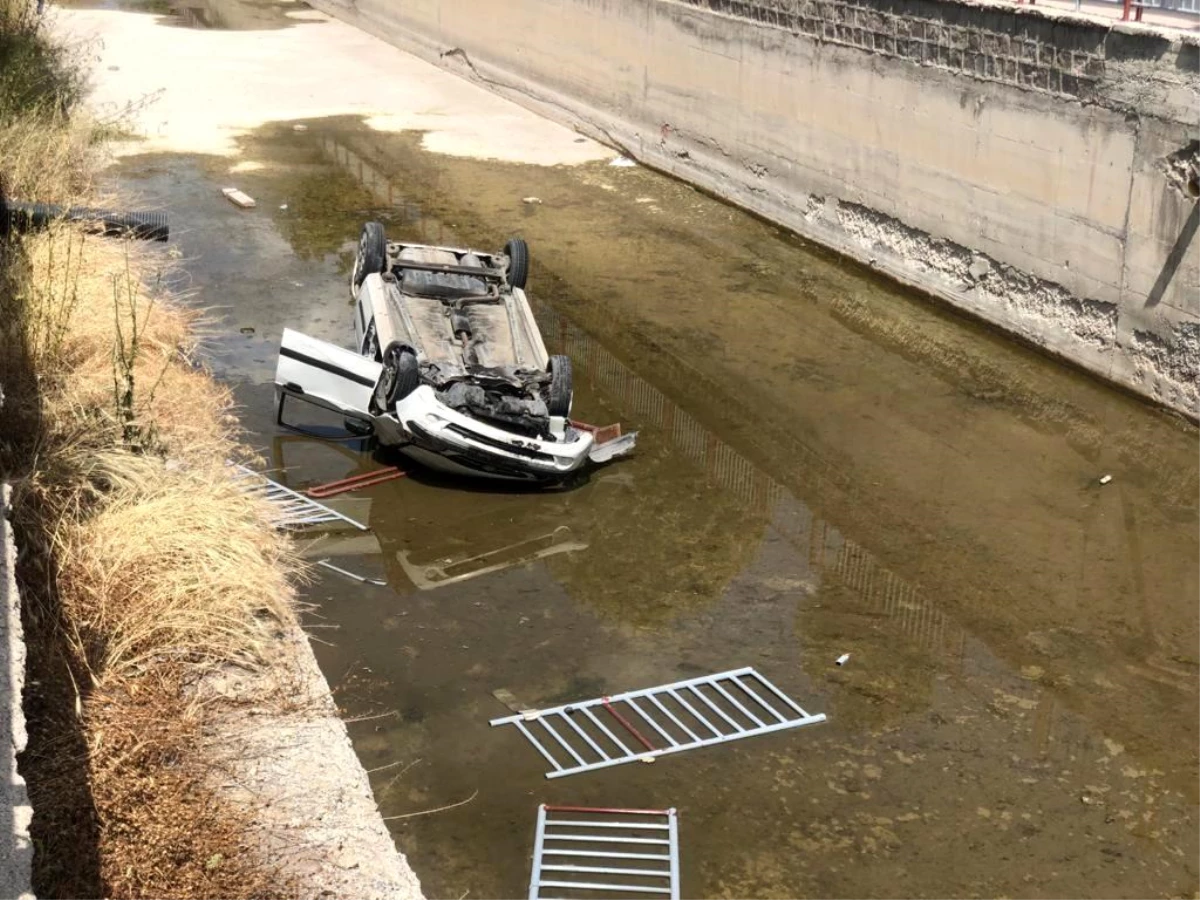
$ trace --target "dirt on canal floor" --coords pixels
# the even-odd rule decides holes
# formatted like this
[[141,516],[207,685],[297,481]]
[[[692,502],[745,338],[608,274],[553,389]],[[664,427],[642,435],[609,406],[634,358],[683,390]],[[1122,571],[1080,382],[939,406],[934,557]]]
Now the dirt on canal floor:
[[[382,220],[392,238],[496,248],[518,233],[532,246],[531,294],[547,341],[575,360],[578,417],[640,429],[639,453],[569,490],[527,494],[436,478],[421,471],[339,502],[373,528],[368,538],[331,537],[311,553],[388,583],[384,588],[327,576],[309,591],[317,653],[394,836],[432,897],[524,895],[537,803],[679,808],[685,896],[1194,896],[1198,895],[1198,445],[1196,429],[933,307],[739,212],[643,169],[613,167],[604,159],[553,168],[432,153],[421,132],[386,133],[347,117],[278,122],[238,136],[229,156],[130,151],[109,173],[118,187],[169,207],[197,299],[221,318],[210,345],[215,371],[237,387],[246,426],[293,487],[362,472],[387,460],[277,430],[270,382],[283,326],[344,343],[350,332],[347,268],[363,220]],[[486,724],[506,711],[491,692],[504,688],[532,707],[579,700],[750,664],[828,723],[548,782],[543,759],[515,733]],[[251,212],[233,208],[218,190],[235,182],[259,201]]]

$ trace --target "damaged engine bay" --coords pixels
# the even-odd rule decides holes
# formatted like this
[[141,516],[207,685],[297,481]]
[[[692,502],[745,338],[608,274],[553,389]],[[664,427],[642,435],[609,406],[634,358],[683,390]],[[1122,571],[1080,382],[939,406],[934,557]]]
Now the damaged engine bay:
[[436,396],[446,406],[478,419],[487,420],[530,437],[551,438],[548,405],[540,393],[548,380],[545,373],[525,370],[510,376],[502,371],[475,369],[470,376],[460,375],[442,382],[432,373],[425,375],[427,382],[437,386]]

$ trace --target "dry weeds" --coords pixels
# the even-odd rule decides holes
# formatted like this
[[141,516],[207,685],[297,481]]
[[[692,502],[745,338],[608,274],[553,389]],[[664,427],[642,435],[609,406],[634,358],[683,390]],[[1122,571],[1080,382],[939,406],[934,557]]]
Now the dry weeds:
[[168,660],[205,666],[228,661],[253,668],[278,629],[280,620],[289,617],[288,554],[259,507],[242,496],[220,466],[185,471],[175,476],[153,473],[143,487],[123,490],[90,519],[62,528],[55,548],[59,562],[60,600],[75,648],[96,685],[129,678]]
[[[247,841],[246,822],[215,799],[210,787],[211,769],[194,751],[210,712],[201,705],[179,706],[182,672],[165,667],[151,675],[91,694],[82,725],[86,739],[73,749],[61,743],[56,754],[41,766],[42,781],[73,798],[38,810],[44,826],[74,837],[89,830],[92,840],[42,863],[57,897],[278,897],[287,881],[264,864],[256,848]],[[84,751],[89,761],[88,791],[79,790],[76,759],[64,750]]]
[[[195,364],[198,315],[163,288],[172,261],[161,249],[93,236],[68,226],[57,226],[0,248],[0,387],[0,472],[14,482],[14,522],[23,547],[20,568],[30,659],[26,701],[31,743],[22,763],[34,801],[35,888],[39,896],[267,897],[293,893],[244,841],[245,812],[222,807],[208,786],[209,768],[197,750],[205,723],[222,714],[218,700],[199,701],[193,686],[207,671],[263,667],[264,653],[293,614],[289,580],[299,569],[289,543],[270,528],[266,502],[240,493],[226,474],[224,460],[247,455],[237,443],[230,395]],[[66,111],[74,83],[68,63],[48,45],[16,0],[0,0],[0,48],[19,46],[27,64],[14,75],[11,56],[0,59],[0,184],[8,196],[59,203],[99,202],[90,191],[95,132]],[[39,76],[28,61],[50,61]]]
[[[290,545],[269,526],[270,508],[236,489],[223,461],[246,454],[235,442],[229,394],[193,364],[192,329],[197,317],[162,291],[151,252],[61,228],[25,239],[26,278],[17,294],[25,351],[36,377],[39,427],[28,469],[15,485],[17,522],[26,545],[34,545],[25,563],[30,634],[41,642],[39,678],[63,683],[32,701],[41,712],[29,758],[35,770],[35,833],[44,848],[35,867],[40,894],[55,896],[269,897],[286,891],[243,843],[244,813],[223,808],[206,786],[194,732],[215,710],[190,700],[182,685],[213,669],[231,664],[254,669],[293,612],[288,578],[298,570]],[[130,421],[121,414],[122,352],[129,358]],[[137,346],[129,342],[138,320]],[[79,843],[90,852],[71,855]]]

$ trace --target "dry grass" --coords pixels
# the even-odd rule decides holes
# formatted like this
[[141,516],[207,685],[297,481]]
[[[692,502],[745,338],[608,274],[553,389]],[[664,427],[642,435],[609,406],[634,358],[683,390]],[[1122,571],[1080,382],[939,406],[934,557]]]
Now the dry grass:
[[[30,757],[36,806],[35,833],[46,847],[37,869],[39,894],[55,896],[272,896],[284,891],[240,837],[243,812],[223,808],[206,785],[204,763],[196,754],[195,731],[215,710],[191,702],[182,685],[228,663],[254,669],[293,612],[288,578],[298,570],[290,544],[270,527],[266,502],[241,494],[228,476],[223,460],[246,454],[236,443],[229,394],[192,363],[194,315],[161,291],[153,252],[57,228],[24,240],[24,276],[7,311],[10,340],[20,336],[36,383],[37,431],[15,491],[16,519],[27,548],[25,595],[38,682],[58,683],[35,697]],[[124,387],[130,388],[129,419],[120,402]],[[90,854],[70,855],[78,843],[91,846]]]
[[73,641],[96,684],[124,680],[169,659],[201,666],[225,661],[253,667],[278,631],[278,622],[289,616],[286,551],[256,504],[247,502],[218,466],[170,477],[148,472],[148,483],[133,490],[124,489],[96,515],[62,529],[58,543],[60,598]]
[[[274,897],[286,893],[287,881],[270,868],[247,839],[247,822],[217,799],[210,787],[213,772],[194,748],[201,742],[209,710],[200,705],[180,706],[181,673],[166,666],[147,676],[90,694],[83,722],[84,739],[78,748],[62,746],[41,765],[41,780],[48,794],[51,788],[69,798],[37,806],[42,831],[74,838],[86,833],[89,840],[41,862],[41,882],[52,891],[38,896],[203,898],[212,897]],[[85,753],[89,762],[86,792],[80,790],[75,761],[68,748]]]
[[4,190],[9,199],[63,203],[89,194],[93,188],[91,177],[98,151],[94,138],[94,125],[87,117],[68,115],[56,109],[13,110],[0,105],[4,123],[0,130],[0,158],[3,162]]
[[[39,869],[39,893],[62,896],[272,896],[284,891],[239,837],[242,812],[222,808],[208,788],[194,733],[215,710],[190,700],[182,685],[229,664],[254,669],[293,613],[288,579],[299,571],[290,543],[270,528],[270,507],[236,489],[223,461],[246,454],[236,443],[229,394],[193,364],[195,315],[161,290],[162,253],[59,228],[24,239],[24,276],[4,314],[36,377],[37,432],[15,491],[16,518],[26,545],[34,546],[24,568],[36,583],[24,592],[43,679],[60,684],[33,702],[44,706],[29,756],[46,767],[37,783],[35,831],[49,846]],[[69,847],[82,840],[94,850],[69,866]]]
[[0,0],[0,112],[7,119],[13,113],[66,114],[80,97],[85,86],[78,55],[84,48],[69,49],[48,39],[44,27],[44,19],[36,12],[36,4],[27,0]]
[[[230,414],[231,394],[196,366],[195,330],[202,316],[169,296],[163,286],[173,262],[158,249],[90,235],[64,227],[26,238],[25,245],[31,269],[24,306],[29,352],[41,377],[51,431],[62,432],[85,420],[89,430],[85,442],[107,446],[124,441],[190,465],[200,466],[213,459],[223,460],[235,441],[236,419]],[[131,423],[126,421],[116,395],[129,386]],[[127,440],[126,425],[134,424],[137,440]]]
[[[161,287],[173,262],[161,249],[88,235],[61,225],[0,248],[0,474],[14,482],[14,522],[23,548],[19,569],[30,658],[25,701],[31,740],[22,764],[34,803],[35,888],[39,896],[267,897],[295,893],[271,873],[244,839],[247,812],[223,807],[211,789],[209,766],[197,751],[205,725],[223,713],[215,700],[197,701],[196,682],[217,669],[265,667],[265,653],[294,614],[288,580],[299,570],[289,542],[270,527],[265,501],[239,493],[225,471],[224,460],[247,455],[237,443],[231,396],[194,363],[198,315]],[[0,0],[0,185],[9,197],[60,203],[99,203],[91,191],[94,131],[68,110],[79,84],[65,56],[46,41],[27,1]]]

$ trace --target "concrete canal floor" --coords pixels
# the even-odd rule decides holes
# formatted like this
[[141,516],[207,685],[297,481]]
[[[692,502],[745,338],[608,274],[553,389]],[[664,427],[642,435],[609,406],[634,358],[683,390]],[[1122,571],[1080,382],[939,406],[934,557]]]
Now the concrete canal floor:
[[[603,149],[296,5],[214,3],[59,11],[64,27],[104,37],[94,75],[101,102],[166,89],[134,117],[149,139],[126,143],[108,176],[124,194],[167,207],[194,301],[213,310],[212,367],[235,387],[252,440],[293,487],[344,477],[389,461],[276,430],[270,381],[283,326],[339,342],[349,339],[348,265],[361,222],[377,218],[395,238],[496,248],[520,233],[533,250],[530,289],[547,342],[575,359],[578,417],[641,430],[638,454],[565,491],[521,494],[414,473],[346,500],[341,508],[369,522],[374,536],[314,548],[343,567],[388,581],[380,588],[327,575],[308,590],[316,654],[341,706],[384,815],[429,897],[511,897],[525,894],[537,803],[679,808],[685,895],[710,897],[863,896],[1196,896],[1198,873],[1198,443],[1196,429],[933,307],[737,211],[643,169],[614,167]],[[546,706],[751,665],[828,723],[550,782],[542,759],[516,734],[486,725],[507,710],[491,694],[504,688],[531,706]],[[257,198],[255,210],[238,210],[219,194],[233,185]]]

